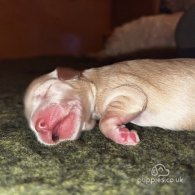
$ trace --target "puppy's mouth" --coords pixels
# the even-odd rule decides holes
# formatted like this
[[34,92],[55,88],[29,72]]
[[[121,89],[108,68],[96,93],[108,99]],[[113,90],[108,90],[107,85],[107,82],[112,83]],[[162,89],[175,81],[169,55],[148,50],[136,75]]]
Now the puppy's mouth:
[[37,119],[35,121],[35,128],[37,137],[40,142],[47,145],[54,145],[67,140],[73,140],[77,139],[80,134],[79,135],[81,124],[81,122],[80,117],[78,113],[78,110],[73,108],[68,110],[68,114],[64,112],[64,106],[62,109],[61,105],[53,105],[40,112],[39,111]]

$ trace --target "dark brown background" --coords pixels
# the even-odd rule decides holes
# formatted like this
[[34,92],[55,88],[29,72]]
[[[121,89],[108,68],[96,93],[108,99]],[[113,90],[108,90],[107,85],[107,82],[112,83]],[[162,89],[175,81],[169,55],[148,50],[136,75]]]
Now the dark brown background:
[[114,27],[128,21],[136,18],[142,15],[158,14],[159,0],[96,0],[27,0],[29,1],[23,0],[0,0],[0,59],[17,58],[50,55],[79,55],[100,50],[103,46],[106,37]]

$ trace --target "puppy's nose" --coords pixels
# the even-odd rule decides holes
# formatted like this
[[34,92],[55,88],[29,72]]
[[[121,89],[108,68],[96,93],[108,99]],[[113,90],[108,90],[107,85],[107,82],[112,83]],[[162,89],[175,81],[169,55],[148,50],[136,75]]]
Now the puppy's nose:
[[48,131],[49,127],[45,119],[43,118],[39,119],[38,119],[35,126],[36,131],[44,133],[42,132],[44,132]]

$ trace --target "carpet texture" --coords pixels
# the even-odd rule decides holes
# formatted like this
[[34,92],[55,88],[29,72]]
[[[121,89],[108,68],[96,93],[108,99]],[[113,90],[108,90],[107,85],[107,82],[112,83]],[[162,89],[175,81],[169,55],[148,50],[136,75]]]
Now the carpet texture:
[[[100,195],[105,194],[110,195],[136,195],[140,194],[149,195],[154,195],[158,194],[167,195],[191,195],[195,193],[194,189],[195,181],[195,132],[182,131],[178,132],[154,128],[145,128],[135,127],[140,135],[141,140],[140,144],[134,147],[118,145],[107,139],[100,133],[98,126],[92,131],[83,133],[79,140],[71,142],[65,142],[53,147],[46,147],[37,142],[34,134],[29,129],[26,121],[23,115],[23,95],[26,87],[32,79],[58,65],[56,61],[53,66],[48,68],[43,62],[42,66],[36,61],[26,60],[24,64],[19,61],[6,63],[1,61],[0,84],[0,179],[0,195],[22,195],[35,194],[50,195],[73,194]],[[76,65],[80,67],[85,65],[89,62],[70,60],[65,60],[63,64]],[[94,66],[91,62],[89,66]]]

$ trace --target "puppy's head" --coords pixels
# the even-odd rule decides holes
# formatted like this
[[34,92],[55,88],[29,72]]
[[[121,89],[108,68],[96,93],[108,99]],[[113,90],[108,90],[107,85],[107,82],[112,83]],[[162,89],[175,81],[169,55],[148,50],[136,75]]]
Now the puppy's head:
[[[28,121],[30,127],[35,133],[39,141],[44,144],[49,145],[53,145],[66,140],[74,140],[79,137],[82,125],[82,108],[81,101],[70,84],[63,79],[69,79],[70,75],[62,74],[61,68],[56,70],[46,75],[40,77],[34,80],[29,86],[26,92],[24,99],[25,115]],[[69,72],[69,69],[65,69],[67,70],[63,72]],[[78,72],[74,72],[75,74]]]

